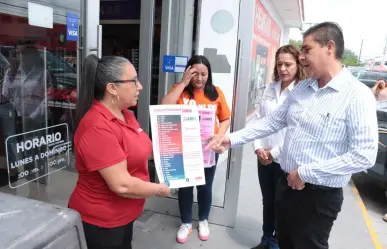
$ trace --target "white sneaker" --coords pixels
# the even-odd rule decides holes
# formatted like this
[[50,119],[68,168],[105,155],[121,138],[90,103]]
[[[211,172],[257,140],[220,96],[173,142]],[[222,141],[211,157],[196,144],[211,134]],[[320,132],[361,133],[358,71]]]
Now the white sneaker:
[[200,240],[205,241],[209,239],[210,234],[208,222],[209,221],[205,220],[203,221],[199,221],[199,226],[198,231],[199,229],[199,236]]
[[177,233],[177,237],[176,239],[178,243],[184,243],[188,241],[188,236],[191,235],[192,231],[192,224],[182,224],[180,227],[179,231]]

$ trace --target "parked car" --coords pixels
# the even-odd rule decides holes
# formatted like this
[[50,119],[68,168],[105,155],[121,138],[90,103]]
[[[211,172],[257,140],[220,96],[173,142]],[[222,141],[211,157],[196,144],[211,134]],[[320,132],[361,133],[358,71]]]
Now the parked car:
[[387,72],[381,72],[365,70],[360,70],[355,69],[351,70],[352,75],[360,81],[367,85],[368,87],[372,88],[377,80],[381,78],[387,80]]
[[379,132],[379,146],[375,166],[367,170],[367,176],[375,180],[387,193],[387,163],[386,159],[387,153],[387,101],[377,102],[377,112]]

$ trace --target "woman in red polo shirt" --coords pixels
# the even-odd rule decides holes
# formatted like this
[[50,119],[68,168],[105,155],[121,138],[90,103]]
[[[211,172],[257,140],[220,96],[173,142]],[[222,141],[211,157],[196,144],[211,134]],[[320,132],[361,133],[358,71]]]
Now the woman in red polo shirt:
[[[175,85],[163,99],[161,104],[184,104],[199,105],[208,108],[215,108],[218,123],[215,124],[215,134],[223,136],[229,128],[231,113],[222,90],[220,88],[213,85],[211,67],[207,57],[196,55],[189,60],[187,67],[181,82]],[[210,234],[207,220],[210,212],[212,197],[212,186],[218,157],[217,153],[215,159],[215,165],[209,168],[205,168],[205,176],[206,184],[201,186],[197,186],[198,195],[199,217],[199,238],[204,241],[208,239]],[[193,194],[193,187],[180,188],[178,193],[179,207],[182,223],[177,234],[177,242],[184,243],[188,240],[188,236],[192,233],[192,216]]]
[[84,66],[77,105],[76,130],[74,138],[75,166],[79,174],[79,178],[69,201],[69,207],[78,211],[81,215],[88,248],[93,249],[130,249],[133,231],[133,223],[142,213],[146,197],[156,196],[168,196],[170,192],[168,187],[164,184],[149,183],[147,163],[152,151],[151,142],[146,133],[143,132],[133,114],[127,109],[137,104],[138,97],[142,87],[138,80],[136,71],[132,64],[125,58],[113,56],[104,57],[99,60],[95,55],[91,55],[86,58]]

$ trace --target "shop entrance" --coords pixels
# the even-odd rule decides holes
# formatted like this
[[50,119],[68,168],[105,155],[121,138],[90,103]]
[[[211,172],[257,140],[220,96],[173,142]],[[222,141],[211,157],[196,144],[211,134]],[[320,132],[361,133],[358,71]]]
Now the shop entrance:
[[[7,166],[7,157],[12,151],[7,152],[6,143],[8,137],[59,125],[68,129],[66,143],[71,141],[74,131],[72,126],[75,115],[76,101],[76,93],[81,81],[82,63],[86,56],[93,53],[99,56],[108,55],[119,55],[128,58],[136,66],[143,89],[137,107],[133,109],[143,129],[151,136],[149,125],[149,105],[158,104],[160,99],[168,92],[172,85],[180,80],[182,74],[165,73],[160,71],[162,55],[191,56],[197,47],[198,38],[196,34],[199,25],[196,21],[201,1],[195,0],[178,1],[174,0],[122,0],[118,1],[90,0],[73,0],[63,1],[55,0],[35,1],[38,9],[34,13],[38,15],[30,15],[30,3],[25,0],[14,0],[12,6],[6,0],[0,0],[0,91],[0,191],[35,199],[67,207],[68,199],[73,190],[77,180],[77,173],[74,167],[74,154],[71,147],[66,167],[53,167],[56,172],[34,180],[35,167],[20,167],[20,173],[17,169],[9,174]],[[227,159],[217,170],[214,184],[215,188],[210,222],[221,224],[232,225],[234,218],[232,214],[237,207],[231,201],[227,202],[226,187],[229,183],[226,177]],[[18,76],[21,48],[26,47],[34,50],[36,58],[41,64],[39,75],[32,81]],[[145,206],[147,210],[179,216],[177,197],[177,190],[173,190],[173,194],[168,198],[150,198]],[[151,160],[148,164],[152,182],[156,182],[154,164]],[[39,89],[20,89],[29,84],[17,85],[15,79],[26,82]],[[70,29],[74,35],[73,26],[77,27],[77,37],[66,36]],[[195,202],[193,210],[195,219],[197,219],[197,206]],[[43,14],[47,16],[49,22],[40,22]],[[24,109],[20,109],[17,101],[21,101]],[[27,93],[31,93],[28,98],[20,98]],[[27,101],[29,97],[34,98],[32,102]],[[30,170],[26,178],[25,170]],[[10,74],[12,79],[5,80]],[[39,100],[33,94],[39,94]],[[45,170],[47,165],[41,164]]]
[[[141,93],[139,102],[137,107],[133,109],[143,129],[151,136],[149,125],[149,105],[158,104],[161,99],[169,90],[172,85],[180,80],[182,74],[173,74],[160,71],[163,55],[180,55],[189,57],[194,54],[197,43],[198,18],[201,1],[196,0],[180,1],[167,0],[159,1],[108,1],[100,0],[100,17],[99,22],[102,32],[101,41],[102,55],[117,55],[126,57],[133,63],[138,72],[140,80],[144,88]],[[227,159],[219,163],[214,183],[213,206],[210,222],[231,225],[233,218],[226,215],[227,209],[231,214],[234,207],[227,207],[225,199],[226,193],[226,178],[228,161]],[[172,190],[172,195],[168,198],[159,198],[155,197],[148,200],[145,208],[152,211],[179,216],[177,197],[178,190]],[[153,160],[149,162],[149,171],[152,182],[157,182]],[[197,216],[196,190],[195,190],[194,218]]]
[[[100,24],[102,27],[102,56],[113,55],[122,56],[130,60],[139,73],[140,67],[140,50],[141,30],[142,26],[148,24],[147,28],[151,28],[146,38],[151,39],[145,44],[150,44],[151,47],[142,46],[143,49],[148,49],[151,56],[149,61],[142,60],[143,67],[151,69],[150,82],[146,82],[145,90],[149,88],[150,92],[142,94],[149,95],[150,99],[149,101],[152,106],[158,104],[159,66],[161,27],[162,0],[150,1],[108,1],[100,0]],[[145,13],[142,17],[153,19],[152,24],[146,23],[141,23],[141,13]],[[138,107],[131,108],[138,118]],[[148,16],[153,14],[153,17]]]

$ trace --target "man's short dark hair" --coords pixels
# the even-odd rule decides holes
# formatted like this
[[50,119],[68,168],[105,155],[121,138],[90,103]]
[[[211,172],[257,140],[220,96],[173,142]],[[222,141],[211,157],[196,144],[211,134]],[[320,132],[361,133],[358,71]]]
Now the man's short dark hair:
[[341,59],[344,51],[344,38],[343,33],[341,27],[337,24],[333,22],[324,22],[318,24],[311,27],[303,34],[303,38],[304,38],[310,35],[313,35],[314,40],[322,46],[326,46],[331,39],[335,44],[336,48],[336,50],[335,55],[337,59]]

